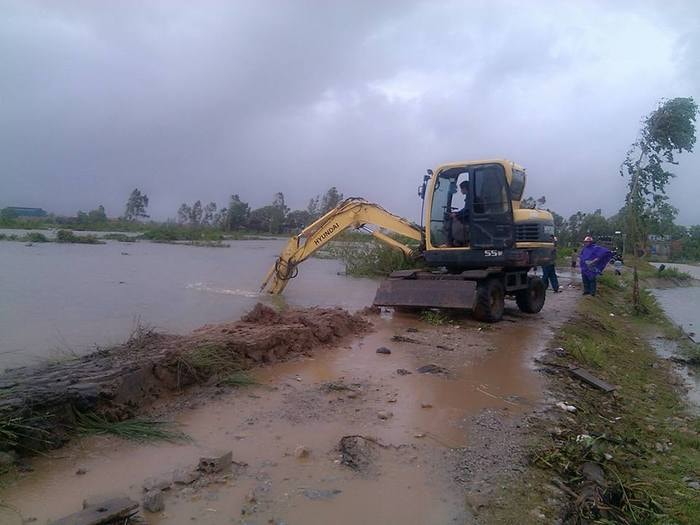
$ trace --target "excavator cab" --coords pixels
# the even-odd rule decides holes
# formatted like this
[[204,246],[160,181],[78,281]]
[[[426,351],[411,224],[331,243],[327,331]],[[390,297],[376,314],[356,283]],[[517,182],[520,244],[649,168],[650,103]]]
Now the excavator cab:
[[[444,164],[428,173],[418,191],[424,206],[423,227],[392,214],[378,205],[359,198],[347,199],[290,239],[264,281],[261,289],[273,294],[281,293],[297,272],[297,265],[348,228],[364,230],[380,241],[403,252],[405,256],[421,262],[422,268],[395,272],[380,284],[374,303],[378,306],[418,308],[469,308],[482,321],[498,321],[503,314],[504,298],[509,296],[515,299],[521,312],[538,313],[544,304],[544,285],[540,279],[529,274],[530,268],[553,263],[554,254],[552,214],[542,210],[521,210],[520,206],[526,179],[525,170],[513,162],[498,159]],[[385,230],[414,241],[416,245],[408,244]]]
[[429,218],[430,226],[427,233],[427,247],[438,249],[455,248],[502,249],[514,246],[514,230],[511,197],[504,167],[496,162],[486,164],[448,167],[438,172],[432,187]]

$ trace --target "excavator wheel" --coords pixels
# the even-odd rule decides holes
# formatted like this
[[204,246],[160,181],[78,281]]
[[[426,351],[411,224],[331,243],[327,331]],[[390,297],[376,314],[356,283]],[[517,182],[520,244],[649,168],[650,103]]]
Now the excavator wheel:
[[538,277],[528,277],[528,288],[517,292],[515,296],[517,305],[521,312],[532,314],[537,313],[543,308],[545,300],[545,289],[543,281]]
[[505,290],[503,284],[499,279],[492,278],[482,280],[477,284],[475,304],[473,311],[474,318],[483,322],[495,322],[500,321],[503,315],[504,309]]

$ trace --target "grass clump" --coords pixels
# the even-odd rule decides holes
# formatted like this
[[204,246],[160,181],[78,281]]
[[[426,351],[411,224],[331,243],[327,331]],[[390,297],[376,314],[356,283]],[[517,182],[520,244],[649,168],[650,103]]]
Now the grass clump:
[[140,235],[139,238],[156,242],[162,242],[166,243],[170,242],[187,241],[221,241],[225,238],[223,232],[211,229],[173,225],[165,225],[157,226],[150,228]]
[[137,241],[137,239],[135,236],[131,236],[124,233],[107,233],[100,238],[106,240],[113,240],[121,242],[126,242],[133,243]]
[[420,319],[424,322],[436,326],[447,324],[452,322],[449,316],[445,312],[438,310],[431,309],[427,309],[420,312]]
[[50,241],[43,233],[39,232],[29,232],[23,236],[21,240],[25,242],[40,243],[45,243]]
[[79,433],[85,435],[111,435],[134,441],[143,442],[165,441],[170,442],[176,442],[188,440],[188,436],[175,428],[172,422],[150,420],[146,419],[132,419],[114,422],[93,413],[76,413],[76,428]]
[[87,235],[81,236],[75,235],[73,231],[64,229],[62,230],[58,230],[56,234],[56,242],[61,243],[84,244],[104,244],[104,241],[99,240],[96,236],[92,235]]
[[178,366],[191,374],[197,382],[202,382],[212,377],[216,376],[224,378],[240,372],[242,368],[241,356],[229,349],[224,345],[216,343],[204,343],[188,351],[182,353],[178,358]]

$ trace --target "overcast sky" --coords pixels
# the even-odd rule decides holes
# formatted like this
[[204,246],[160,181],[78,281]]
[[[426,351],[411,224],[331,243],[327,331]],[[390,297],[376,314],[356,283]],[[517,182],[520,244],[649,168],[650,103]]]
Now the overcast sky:
[[[421,207],[415,191],[426,168],[445,162],[477,158],[507,157],[527,167],[529,176],[526,194],[547,197],[547,206],[567,216],[578,210],[615,213],[622,203],[626,186],[617,171],[629,145],[635,140],[642,116],[653,110],[661,97],[692,96],[700,102],[700,2],[693,2],[568,2],[251,1],[0,1],[0,205],[37,206],[66,215],[104,205],[109,215],[120,215],[129,192],[136,186],[150,196],[150,213],[157,218],[174,217],[181,202],[224,202],[235,192],[255,207],[270,203],[274,192],[283,191],[291,208],[305,207],[310,197],[334,185],[347,196],[362,196],[415,220]],[[700,224],[700,144],[696,153],[682,157],[669,192],[682,224]]]

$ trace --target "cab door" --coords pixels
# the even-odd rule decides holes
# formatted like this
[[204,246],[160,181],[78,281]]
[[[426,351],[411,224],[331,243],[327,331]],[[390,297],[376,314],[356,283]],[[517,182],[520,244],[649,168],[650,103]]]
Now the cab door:
[[481,249],[503,249],[512,247],[514,243],[514,229],[510,195],[504,169],[501,165],[497,164],[478,166],[473,170],[472,185],[472,203],[470,217],[470,244],[472,248]]

